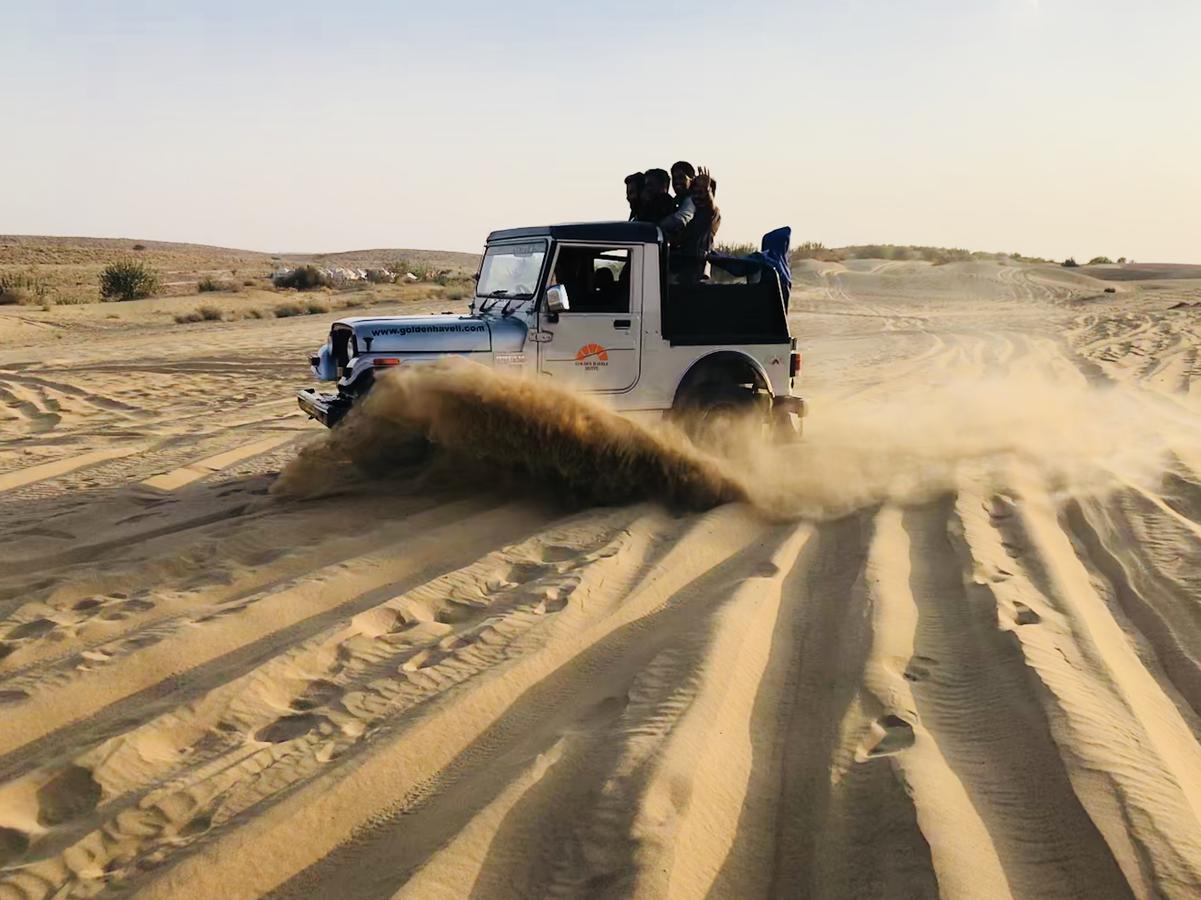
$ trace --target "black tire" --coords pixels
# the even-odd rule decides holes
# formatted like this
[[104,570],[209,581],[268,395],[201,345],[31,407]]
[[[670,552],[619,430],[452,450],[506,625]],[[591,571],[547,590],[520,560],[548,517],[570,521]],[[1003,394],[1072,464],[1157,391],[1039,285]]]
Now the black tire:
[[347,454],[356,470],[369,477],[378,478],[393,474],[399,470],[410,469],[425,462],[432,452],[432,444],[421,434],[387,437],[377,436],[354,440],[347,445]]
[[721,448],[724,439],[732,429],[742,427],[744,422],[749,419],[759,418],[761,422],[766,422],[766,416],[761,398],[751,389],[745,386],[726,382],[708,382],[696,386],[679,400],[672,417],[692,441],[700,446],[711,448]]
[[[333,426],[340,431],[339,442],[354,468],[364,475],[373,478],[383,477],[402,469],[411,468],[427,461],[432,451],[432,444],[423,434],[405,429],[372,427],[349,416],[345,416]],[[357,403],[362,404],[370,385],[357,396]]]

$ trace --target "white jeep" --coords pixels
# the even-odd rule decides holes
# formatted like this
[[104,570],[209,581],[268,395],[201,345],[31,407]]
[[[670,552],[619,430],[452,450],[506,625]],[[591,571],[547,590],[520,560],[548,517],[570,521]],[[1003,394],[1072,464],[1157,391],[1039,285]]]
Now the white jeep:
[[316,379],[336,382],[336,393],[306,388],[298,393],[300,409],[331,428],[371,389],[376,373],[391,367],[426,364],[449,355],[461,355],[508,372],[565,382],[583,391],[604,396],[615,410],[633,417],[675,415],[690,423],[720,414],[757,415],[795,435],[806,404],[792,393],[802,362],[789,328],[779,273],[768,265],[757,266],[744,283],[671,283],[667,244],[657,225],[632,222],[557,225],[496,231],[489,236],[476,281],[476,292],[468,314],[344,318],[332,325],[329,339],[310,360]]

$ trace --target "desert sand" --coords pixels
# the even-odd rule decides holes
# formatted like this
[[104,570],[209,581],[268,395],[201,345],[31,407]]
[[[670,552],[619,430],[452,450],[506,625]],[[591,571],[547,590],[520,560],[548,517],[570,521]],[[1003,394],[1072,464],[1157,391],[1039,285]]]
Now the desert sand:
[[[295,408],[294,392],[335,314],[176,325],[159,307],[195,297],[0,313],[0,897],[438,897],[1197,898],[1201,890],[1201,280],[1104,280],[1046,265],[861,261],[801,264],[790,310],[812,408],[803,443],[782,448],[734,442],[718,457],[696,452],[674,435],[635,431],[588,402],[493,392],[472,373],[388,385],[366,430],[386,429],[394,409],[412,403],[446,446],[431,462],[366,477]],[[399,312],[447,309],[438,297],[376,307]],[[474,396],[488,401],[489,416],[463,417]]]

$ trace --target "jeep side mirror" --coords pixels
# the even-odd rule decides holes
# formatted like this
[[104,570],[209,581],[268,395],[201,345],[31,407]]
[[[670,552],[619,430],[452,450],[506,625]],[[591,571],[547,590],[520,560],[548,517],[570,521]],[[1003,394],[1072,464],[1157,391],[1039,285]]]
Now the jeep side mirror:
[[555,314],[570,310],[568,295],[566,288],[562,285],[552,285],[546,289],[546,298],[548,311]]

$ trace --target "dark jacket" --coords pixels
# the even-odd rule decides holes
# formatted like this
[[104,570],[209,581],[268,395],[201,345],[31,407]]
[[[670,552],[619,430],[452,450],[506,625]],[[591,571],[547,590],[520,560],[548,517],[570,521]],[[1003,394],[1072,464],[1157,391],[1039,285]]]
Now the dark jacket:
[[676,203],[669,194],[663,193],[654,195],[649,198],[644,198],[640,205],[637,217],[638,221],[660,224],[665,219],[676,212]]
[[699,281],[704,277],[706,268],[706,257],[712,251],[716,232],[720,224],[720,211],[709,194],[683,197],[678,207],[682,210],[688,205],[692,213],[678,232],[671,239],[671,270],[680,281]]

